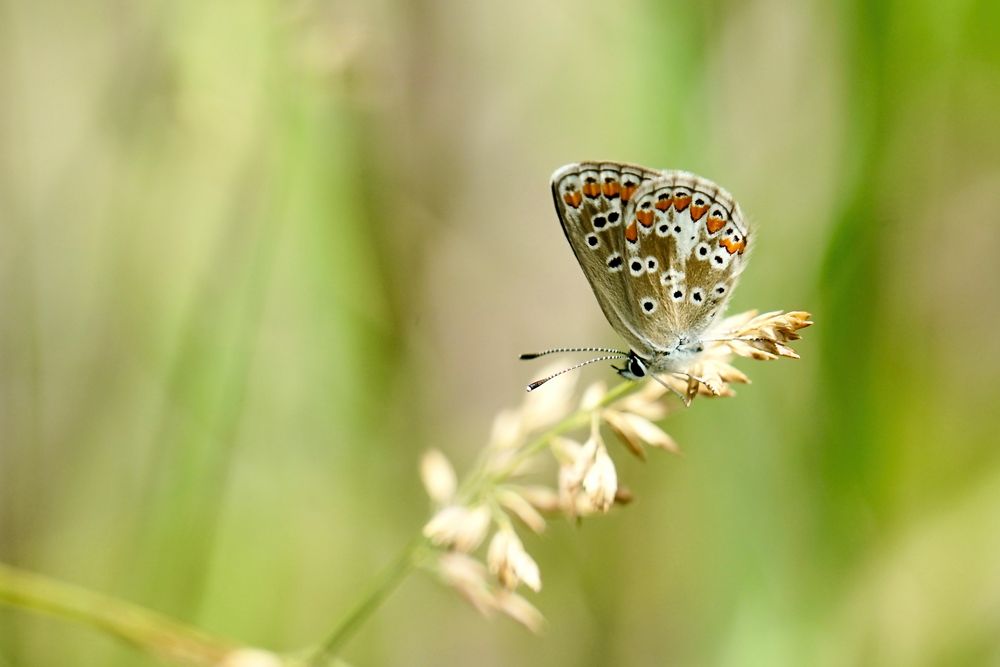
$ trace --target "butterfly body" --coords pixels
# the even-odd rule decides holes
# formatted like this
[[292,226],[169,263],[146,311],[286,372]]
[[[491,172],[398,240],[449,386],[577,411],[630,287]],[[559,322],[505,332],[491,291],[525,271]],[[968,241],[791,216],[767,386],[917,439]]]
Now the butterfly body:
[[624,376],[634,380],[652,374],[683,372],[701,353],[706,334],[719,319],[748,257],[750,230],[738,205],[729,193],[711,181],[685,171],[652,169],[616,162],[582,162],[563,166],[553,174],[551,184],[556,208],[564,232],[608,322],[631,346],[624,368],[617,369]]
[[615,367],[619,374],[630,380],[638,380],[650,375],[655,375],[667,373],[681,373],[695,361],[703,350],[703,345],[699,342],[680,339],[672,349],[654,352],[649,357],[643,357],[633,350],[629,351],[625,365],[621,368]]

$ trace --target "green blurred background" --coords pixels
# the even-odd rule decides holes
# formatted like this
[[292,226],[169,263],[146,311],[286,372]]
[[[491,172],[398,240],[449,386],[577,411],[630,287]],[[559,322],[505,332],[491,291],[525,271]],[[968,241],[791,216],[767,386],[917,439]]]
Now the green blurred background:
[[[223,634],[284,651],[317,640],[418,530],[428,511],[416,470],[420,451],[434,445],[466,467],[486,439],[493,413],[516,403],[538,367],[516,363],[516,353],[556,344],[615,344],[551,210],[548,177],[558,165],[583,159],[614,159],[700,172],[734,192],[758,229],[757,248],[731,309],[807,309],[817,322],[798,347],[802,362],[739,363],[755,380],[733,400],[701,402],[667,420],[686,455],[637,464],[615,449],[621,478],[639,497],[633,507],[578,525],[557,521],[544,537],[525,541],[542,568],[545,589],[533,599],[551,622],[541,639],[502,619],[486,621],[426,575],[412,576],[352,641],[344,657],[358,665],[1000,665],[1000,299],[1000,220],[1000,3],[990,0],[852,2],[446,1],[36,2],[2,0],[0,4],[0,559],[140,602]],[[153,662],[88,629],[0,609],[0,665],[149,665]],[[611,378],[608,368],[590,368],[586,378]]]

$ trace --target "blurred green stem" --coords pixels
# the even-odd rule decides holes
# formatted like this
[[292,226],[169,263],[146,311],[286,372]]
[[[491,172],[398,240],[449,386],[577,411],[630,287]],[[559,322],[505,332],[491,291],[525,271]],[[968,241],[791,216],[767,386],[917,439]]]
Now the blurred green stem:
[[[309,664],[315,667],[331,664],[344,644],[371,615],[385,599],[420,562],[430,547],[423,537],[411,544],[375,583],[371,590],[336,627],[311,658]],[[587,424],[593,411],[610,404],[639,385],[629,380],[611,389],[594,408],[578,409],[521,449],[503,469],[489,473],[483,469],[484,458],[480,460],[462,485],[457,497],[464,499],[477,496],[485,486],[497,484],[514,472],[520,464],[546,447],[554,437]]]
[[0,603],[82,623],[112,635],[163,660],[196,665],[216,665],[240,646],[138,606],[76,586],[6,565],[0,563]]
[[[241,645],[208,634],[155,612],[118,599],[0,563],[0,603],[82,623],[119,638],[141,650],[167,661],[197,665],[218,665]],[[359,628],[429,552],[430,545],[421,537],[412,542],[375,582],[372,588],[332,631],[307,662],[314,667],[339,664],[337,654]],[[557,436],[586,424],[592,412],[620,398],[637,385],[625,381],[608,392],[595,408],[578,409],[521,449],[503,469],[488,473],[478,465],[463,484],[466,494],[477,495],[486,486],[497,484],[514,472],[520,464],[546,447]]]
[[344,644],[354,633],[378,608],[384,600],[405,578],[419,563],[427,548],[426,540],[421,537],[410,544],[396,560],[382,573],[369,592],[339,623],[310,659],[308,664],[316,667],[333,664]]

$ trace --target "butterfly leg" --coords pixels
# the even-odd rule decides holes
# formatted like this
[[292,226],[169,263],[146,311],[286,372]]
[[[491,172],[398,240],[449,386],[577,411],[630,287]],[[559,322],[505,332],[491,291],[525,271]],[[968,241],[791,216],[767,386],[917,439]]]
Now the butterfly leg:
[[651,375],[651,377],[666,388],[680,399],[686,405],[690,405],[690,402],[685,395],[675,388],[656,375]]
[[[720,392],[718,387],[704,378],[685,372],[676,372],[672,374],[687,379],[689,383],[689,388],[688,395],[693,398],[694,393],[697,389],[697,383],[704,385],[713,395],[718,396]],[[692,380],[695,384],[691,385]]]

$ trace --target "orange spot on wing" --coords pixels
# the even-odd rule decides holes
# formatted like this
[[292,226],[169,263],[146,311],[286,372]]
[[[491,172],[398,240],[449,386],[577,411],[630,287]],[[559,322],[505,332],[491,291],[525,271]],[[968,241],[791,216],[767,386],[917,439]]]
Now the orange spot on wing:
[[598,197],[600,194],[600,185],[596,182],[585,182],[582,187],[583,194],[592,199]]
[[641,224],[645,227],[649,227],[653,224],[655,215],[653,210],[641,210],[636,213],[636,218],[640,224]]
[[729,237],[721,239],[720,243],[731,255],[738,252],[738,253],[743,254],[746,246],[746,242],[744,238],[737,242],[732,241]]
[[723,219],[718,217],[710,216],[706,222],[706,226],[711,235],[719,231],[727,222]]
[[672,203],[672,197],[667,197],[656,201],[655,208],[661,211],[665,211],[671,207]]
[[631,243],[635,243],[638,238],[638,230],[635,220],[626,228],[625,235],[626,239]]
[[687,208],[691,201],[691,196],[675,196],[673,199],[673,204],[675,208],[678,212],[682,212]]
[[628,202],[636,190],[638,186],[635,184],[624,184],[621,190],[621,197],[623,202]]
[[690,212],[693,221],[698,222],[705,213],[708,209],[708,205],[697,206],[699,205],[691,205]]
[[611,199],[618,197],[621,192],[621,186],[617,181],[611,180],[613,181],[607,181],[603,184],[602,191],[606,198]]
[[578,208],[582,201],[582,194],[578,191],[574,190],[574,191],[564,193],[563,198],[564,202],[569,206],[573,208]]

